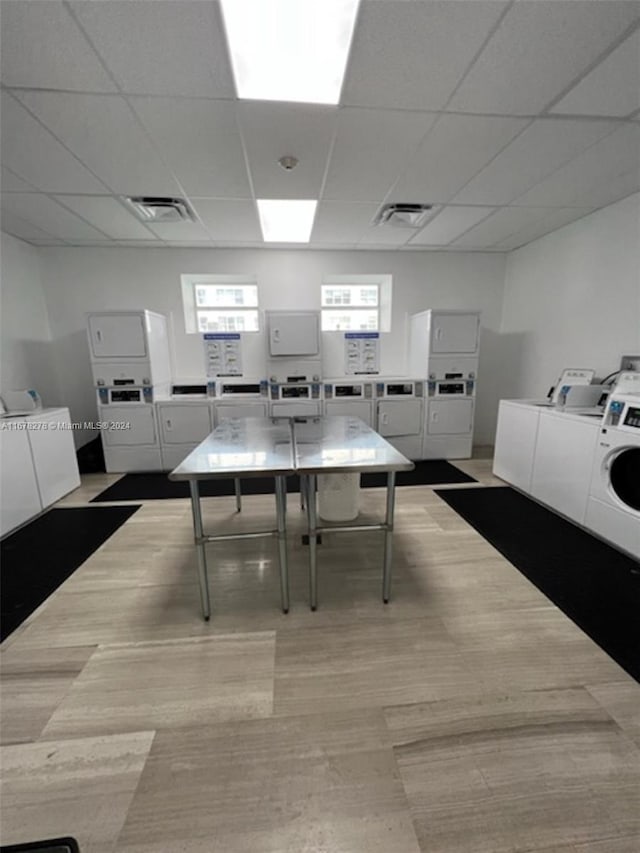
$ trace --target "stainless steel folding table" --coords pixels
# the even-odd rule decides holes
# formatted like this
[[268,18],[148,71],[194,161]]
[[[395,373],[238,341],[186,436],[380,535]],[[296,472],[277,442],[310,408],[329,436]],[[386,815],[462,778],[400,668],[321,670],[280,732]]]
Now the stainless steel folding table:
[[[295,471],[293,448],[292,426],[289,419],[252,418],[239,418],[224,421],[195,449],[183,461],[169,476],[171,480],[185,480],[189,482],[193,517],[194,535],[198,558],[198,574],[203,617],[207,621],[210,617],[210,604],[207,559],[205,547],[208,542],[276,536],[278,543],[282,610],[287,613],[289,609],[289,591],[286,540],[286,477]],[[199,484],[201,480],[216,479],[233,479],[237,482],[240,477],[274,477],[277,521],[275,529],[233,533],[206,534],[203,529]]]
[[[317,534],[324,532],[342,532],[382,530],[384,534],[384,550],[382,596],[385,604],[389,602],[391,583],[392,546],[394,520],[396,471],[413,470],[414,464],[357,417],[326,416],[306,419],[296,418],[294,425],[295,460],[296,470],[302,481],[306,479],[305,493],[308,525],[310,605],[312,610],[317,609]],[[318,526],[316,508],[316,486],[318,474],[387,472],[386,512],[384,522],[371,524],[344,524],[328,527]]]

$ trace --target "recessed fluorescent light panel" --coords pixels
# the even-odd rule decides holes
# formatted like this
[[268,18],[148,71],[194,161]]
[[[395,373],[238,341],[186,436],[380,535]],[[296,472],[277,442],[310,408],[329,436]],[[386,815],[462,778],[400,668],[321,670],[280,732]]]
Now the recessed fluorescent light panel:
[[258,199],[257,201],[263,237],[264,242],[309,242],[317,204],[317,200],[270,200]]
[[244,99],[330,104],[338,104],[357,12],[359,0],[221,0],[238,97]]

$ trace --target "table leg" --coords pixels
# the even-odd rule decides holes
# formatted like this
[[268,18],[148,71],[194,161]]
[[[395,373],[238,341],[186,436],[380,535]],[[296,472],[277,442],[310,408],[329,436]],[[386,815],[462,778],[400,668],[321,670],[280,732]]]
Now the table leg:
[[240,478],[234,478],[234,483],[236,502],[236,511],[241,512],[242,507],[241,486],[241,482]]
[[305,489],[306,491],[307,481],[306,476],[303,474],[299,474],[300,494],[300,507],[303,512],[306,508]]
[[395,501],[395,485],[396,473],[393,471],[389,471],[387,477],[387,489],[384,550],[383,583],[383,603],[388,603],[390,598],[391,580],[392,546],[393,542],[394,513]]
[[275,488],[277,523],[277,533],[279,557],[281,595],[281,602],[282,610],[286,615],[289,611],[289,586],[287,552],[286,539],[286,478],[283,476],[275,476]]
[[316,475],[309,475],[306,480],[306,495],[308,526],[309,550],[309,562],[310,606],[312,611],[317,610],[317,542],[316,527],[317,523],[316,516]]
[[207,622],[210,617],[210,606],[207,565],[206,556],[200,500],[199,485],[197,480],[189,480],[191,498],[194,532],[198,564],[198,576],[203,617]]

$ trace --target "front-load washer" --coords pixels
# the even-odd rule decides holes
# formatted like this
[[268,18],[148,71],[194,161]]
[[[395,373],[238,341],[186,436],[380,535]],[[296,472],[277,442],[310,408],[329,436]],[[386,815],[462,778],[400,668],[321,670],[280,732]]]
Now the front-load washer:
[[377,411],[377,432],[382,436],[401,453],[410,459],[417,460],[422,458],[423,430],[423,401],[424,381],[403,379],[392,379],[376,381]]
[[595,451],[585,525],[603,538],[634,556],[640,559],[640,394],[614,395],[609,399]]

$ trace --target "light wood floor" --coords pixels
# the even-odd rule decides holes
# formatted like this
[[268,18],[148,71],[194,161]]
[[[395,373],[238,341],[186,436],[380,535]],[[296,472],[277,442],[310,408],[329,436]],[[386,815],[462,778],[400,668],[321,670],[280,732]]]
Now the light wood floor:
[[[5,844],[59,835],[75,835],[83,853],[397,853],[512,853],[638,853],[640,849],[640,687],[427,486],[398,489],[392,603],[381,603],[381,533],[328,535],[320,548],[320,608],[312,614],[307,607],[307,568],[297,496],[290,496],[289,515],[292,610],[281,615],[273,540],[220,543],[209,547],[213,617],[207,625],[200,618],[188,501],[147,501],[2,647],[2,840]],[[232,498],[204,499],[206,526],[237,530],[272,522],[273,498],[250,495],[237,516]],[[91,474],[63,505],[83,505],[118,477]],[[491,460],[482,458],[458,464],[487,487],[500,483],[491,476]],[[363,491],[363,515],[383,514],[384,489]]]

